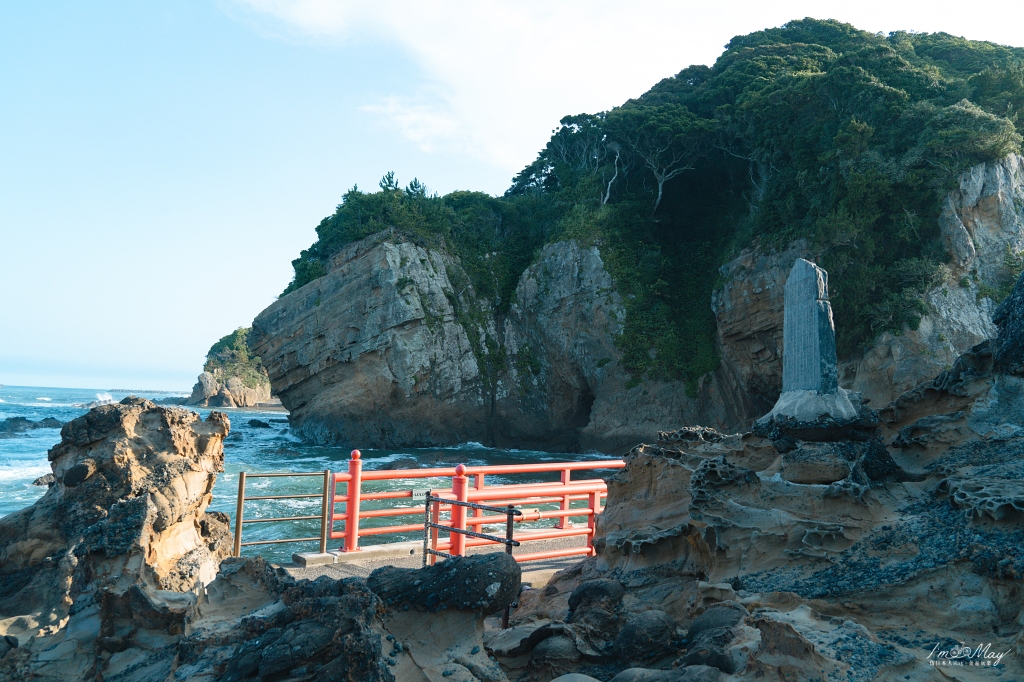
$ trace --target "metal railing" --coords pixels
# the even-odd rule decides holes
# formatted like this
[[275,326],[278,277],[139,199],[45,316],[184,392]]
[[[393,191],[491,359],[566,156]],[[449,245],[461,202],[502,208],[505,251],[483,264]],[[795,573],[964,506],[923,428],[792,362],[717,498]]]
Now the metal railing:
[[[428,537],[430,529],[440,530],[445,527],[449,530],[451,537],[466,536],[488,540],[500,544],[504,544],[506,553],[512,556],[514,547],[520,546],[520,543],[513,538],[514,520],[516,516],[521,516],[522,512],[516,509],[510,504],[503,508],[453,500],[446,501],[448,505],[454,510],[462,508],[463,512],[467,508],[482,511],[489,511],[505,515],[506,520],[505,533],[505,538],[437,524],[430,521],[432,505],[438,505],[445,500],[427,493],[424,512],[423,554],[423,567],[427,566],[427,558],[441,556],[448,558],[459,556],[438,551],[428,547]],[[519,605],[516,600],[505,606],[502,622],[502,629],[508,629],[511,610]]]
[[[330,497],[328,492],[333,480],[332,472],[328,469],[322,472],[300,473],[276,473],[248,474],[244,472],[239,473],[238,493],[236,509],[233,555],[240,556],[241,547],[247,546],[319,541],[321,553],[325,554],[328,540],[327,528],[330,511],[328,504]],[[261,500],[306,499],[317,497],[322,498],[321,515],[248,519],[244,519],[244,502]],[[320,537],[291,538],[242,542],[242,531],[244,524],[310,520],[319,519],[321,523]],[[247,479],[257,478],[322,477],[323,487],[321,493],[282,495],[264,495],[245,497],[245,490]]]
[[[451,502],[490,502],[495,508],[508,505],[533,507],[516,516],[515,522],[533,522],[553,518],[555,526],[529,532],[521,536],[522,542],[581,536],[586,536],[585,546],[514,555],[519,562],[579,554],[594,554],[592,540],[607,488],[603,479],[572,480],[572,471],[622,468],[626,464],[621,460],[540,463],[515,465],[459,466],[446,468],[364,471],[360,451],[354,450],[348,463],[348,472],[240,474],[234,553],[237,557],[244,546],[320,540],[320,553],[326,552],[328,540],[342,540],[341,552],[359,552],[359,537],[425,532],[431,523],[432,551],[461,555],[466,548],[488,544],[493,541],[457,532],[446,540],[438,538],[439,528],[480,531],[482,526],[505,522],[504,516],[485,516],[486,506],[467,506]],[[243,519],[243,502],[251,500],[310,498],[322,497],[321,515],[273,518]],[[323,476],[324,485],[321,493],[244,497],[247,477]],[[242,527],[248,523],[313,520],[321,518],[320,537],[242,542]],[[360,520],[419,515],[424,514],[420,506],[362,510],[362,502],[411,500],[417,502],[432,493],[444,501],[434,506],[432,519],[419,522],[361,528]],[[451,478],[450,491],[439,487],[371,492],[362,491],[363,481],[412,481],[429,478]],[[560,472],[558,482],[486,485],[486,476],[545,473]],[[572,518],[585,517],[585,525],[573,526]],[[448,525],[441,524],[441,513],[449,514]],[[539,506],[559,505],[557,509],[538,510]],[[586,507],[572,507],[573,502],[586,501]],[[339,494],[337,488],[344,482],[344,494]],[[334,530],[337,523],[345,524],[342,530]],[[473,515],[467,517],[465,509],[473,509]],[[337,512],[337,505],[344,505],[344,511]]]

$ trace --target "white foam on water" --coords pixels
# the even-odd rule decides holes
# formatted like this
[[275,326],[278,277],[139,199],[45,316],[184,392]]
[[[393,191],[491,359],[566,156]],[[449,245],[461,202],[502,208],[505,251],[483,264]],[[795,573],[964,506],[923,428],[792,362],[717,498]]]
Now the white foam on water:
[[52,398],[46,397],[37,397],[36,400],[41,401],[48,401],[46,402],[52,401]]
[[114,402],[114,398],[110,393],[104,392],[100,392],[96,394],[96,401],[99,402],[110,402],[110,403]]
[[0,467],[0,481],[14,481],[22,479],[33,480],[52,471],[49,465],[37,465],[35,466],[9,467]]

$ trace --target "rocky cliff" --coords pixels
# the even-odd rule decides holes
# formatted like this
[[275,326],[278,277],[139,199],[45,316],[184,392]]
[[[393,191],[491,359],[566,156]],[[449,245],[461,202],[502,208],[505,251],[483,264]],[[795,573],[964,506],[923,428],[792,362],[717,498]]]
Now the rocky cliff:
[[[800,239],[779,252],[750,247],[722,268],[723,284],[709,300],[717,319],[721,365],[702,379],[696,398],[688,396],[682,381],[634,381],[623,368],[615,341],[625,321],[625,307],[597,247],[566,241],[546,245],[519,279],[513,303],[503,315],[477,296],[457,258],[440,249],[413,244],[398,232],[391,229],[347,246],[331,260],[328,274],[281,298],[256,318],[249,342],[253,353],[262,357],[275,392],[292,414],[292,426],[308,439],[373,447],[448,445],[468,441],[552,450],[623,450],[639,440],[651,440],[666,423],[701,423],[733,431],[770,410],[781,388],[783,284],[794,259],[816,257],[809,243]],[[993,335],[992,297],[1005,290],[1016,259],[1024,249],[1024,160],[1016,155],[971,169],[945,200],[941,225],[952,260],[940,283],[925,294],[929,309],[916,330],[882,334],[858,357],[840,358],[841,385],[862,394],[873,405],[881,405],[934,376],[968,348]]]
[[268,403],[272,401],[270,383],[260,358],[249,356],[247,341],[249,328],[239,328],[213,345],[208,353],[204,369],[185,404],[206,407],[250,407]]
[[[1024,507],[1024,387],[1021,332],[1024,328],[1024,280],[1021,276],[1013,293],[995,314],[999,334],[962,354],[951,367],[876,412],[861,402],[857,417],[841,422],[826,416],[810,423],[786,419],[756,425],[753,433],[726,435],[700,426],[659,433],[657,442],[636,447],[627,455],[627,464],[609,483],[608,503],[597,524],[596,556],[556,575],[545,588],[526,592],[508,630],[487,642],[500,661],[528,679],[545,680],[572,671],[607,680],[609,668],[631,667],[612,680],[880,680],[981,679],[984,674],[1017,679],[1024,671],[1024,555],[1020,539]],[[645,633],[645,645],[634,649],[637,633]]]
[[[840,358],[840,380],[842,387],[859,392],[873,405],[880,407],[949,367],[961,353],[995,334],[993,297],[1004,297],[1021,267],[1021,255],[1024,251],[1024,157],[1012,155],[999,162],[978,165],[960,178],[959,187],[945,198],[939,222],[950,261],[942,279],[924,295],[930,313],[923,316],[917,329],[904,328],[898,336],[886,331],[856,357]],[[767,252],[752,246],[721,268],[725,285],[714,293],[713,304],[718,323],[723,372],[758,408],[745,414],[749,418],[759,416],[771,408],[781,389],[782,357],[783,284],[795,257],[814,259],[816,255],[806,240],[797,240],[781,251]]]

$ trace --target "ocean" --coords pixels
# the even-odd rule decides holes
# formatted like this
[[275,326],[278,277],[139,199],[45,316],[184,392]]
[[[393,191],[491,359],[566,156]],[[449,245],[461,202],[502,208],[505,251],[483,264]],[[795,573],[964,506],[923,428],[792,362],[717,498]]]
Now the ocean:
[[[305,444],[290,431],[284,412],[253,409],[225,409],[231,422],[231,433],[225,441],[225,472],[218,475],[209,509],[228,513],[234,530],[239,472],[286,472],[347,471],[350,448]],[[610,458],[602,454],[559,453],[488,448],[475,442],[452,447],[390,450],[361,449],[365,470],[498,464],[520,464],[549,461],[580,461]],[[34,480],[51,471],[46,452],[61,440],[58,428],[26,431],[0,440],[0,517],[32,504],[44,493],[47,487],[33,485]],[[49,416],[65,423],[87,412],[87,404],[100,401],[118,401],[130,394],[155,400],[183,394],[135,390],[107,390],[0,386],[0,420],[21,416],[36,422]],[[243,518],[249,519],[320,514],[320,499],[247,501]],[[244,542],[319,535],[319,521],[245,524]],[[268,478],[248,480],[246,495],[282,495],[320,492],[323,479],[309,478]],[[259,554],[271,562],[289,561],[293,551],[316,551],[319,543],[309,542],[243,547],[243,554]],[[487,484],[506,482],[523,483],[559,479],[557,474],[517,475],[514,480],[488,476]],[[361,545],[416,539],[422,534],[360,537]],[[408,482],[365,482],[363,491],[413,488]],[[367,519],[362,527],[417,522],[412,516],[393,519]],[[422,479],[414,487],[449,486],[450,479]],[[411,507],[411,502],[385,501],[363,504],[363,510],[405,504]],[[580,472],[573,479],[607,476],[613,472]],[[251,419],[270,424],[268,429],[249,425]],[[188,407],[206,417],[210,409]],[[340,539],[329,543],[330,550],[340,545]]]

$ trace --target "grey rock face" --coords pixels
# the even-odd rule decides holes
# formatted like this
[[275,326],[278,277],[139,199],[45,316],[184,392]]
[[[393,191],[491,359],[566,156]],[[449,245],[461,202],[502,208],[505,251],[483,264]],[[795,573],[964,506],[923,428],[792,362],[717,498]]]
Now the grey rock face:
[[262,358],[276,393],[291,413],[291,427],[310,440],[366,447],[447,445],[469,441],[560,451],[590,449],[606,451],[624,450],[639,440],[652,440],[665,424],[698,422],[730,427],[740,420],[742,390],[729,392],[718,375],[710,377],[697,400],[687,397],[683,382],[649,381],[635,387],[620,364],[621,354],[614,343],[625,322],[625,308],[597,247],[583,247],[573,241],[549,244],[521,276],[511,308],[503,319],[496,318],[491,304],[478,298],[458,260],[442,250],[413,245],[394,232],[383,232],[346,247],[334,259],[330,273],[275,302],[256,318],[249,340],[252,352]]
[[824,394],[836,393],[838,386],[835,335],[831,306],[828,297],[827,272],[813,263],[801,258],[796,260],[785,284],[783,384],[783,392],[798,390],[809,390]]
[[996,310],[993,320],[1000,329],[995,344],[993,355],[994,362],[997,369],[1010,374],[1024,375],[1024,273],[1017,281],[1011,294]]

